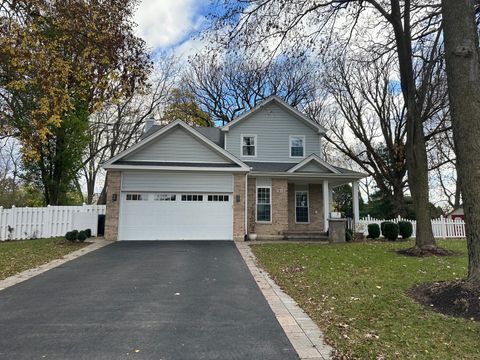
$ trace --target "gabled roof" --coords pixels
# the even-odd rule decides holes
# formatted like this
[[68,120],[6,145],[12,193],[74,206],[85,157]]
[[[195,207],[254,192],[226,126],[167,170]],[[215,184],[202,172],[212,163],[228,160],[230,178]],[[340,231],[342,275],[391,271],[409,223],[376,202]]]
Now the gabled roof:
[[[176,127],[181,127],[195,138],[209,147],[213,150],[232,162],[242,169],[249,170],[248,166],[234,156],[199,132],[194,128],[189,126],[180,120],[177,120],[165,126],[164,126],[150,135],[126,150],[118,154],[107,161],[102,165],[105,169],[114,168],[127,165],[121,160],[126,156],[147,146],[162,135],[175,128]],[[133,163],[129,165],[134,165]]]
[[293,173],[298,171],[311,162],[315,162],[335,174],[340,174],[341,172],[336,168],[332,165],[323,160],[315,154],[312,154],[306,158],[302,161],[289,169],[287,172],[289,173]]
[[[213,142],[217,145],[223,148],[224,146],[224,138],[223,134],[220,129],[221,128],[215,127],[194,126],[193,128],[201,134]],[[140,140],[142,140],[152,135],[167,125],[153,125],[150,129],[141,135]]]
[[301,121],[305,123],[309,126],[317,130],[319,134],[323,134],[327,132],[323,127],[311,120],[299,111],[293,107],[289,105],[282,99],[278,96],[274,95],[267,98],[256,106],[247,112],[241,115],[221,128],[222,131],[229,131],[230,128],[237,125],[240,122],[248,118],[254,114],[258,112],[266,106],[271,103],[275,103],[281,106],[285,110]]

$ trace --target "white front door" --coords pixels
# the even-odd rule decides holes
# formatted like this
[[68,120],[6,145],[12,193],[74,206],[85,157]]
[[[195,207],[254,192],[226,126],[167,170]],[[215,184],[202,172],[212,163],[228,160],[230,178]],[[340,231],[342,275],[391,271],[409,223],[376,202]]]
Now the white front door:
[[182,192],[146,192],[124,191],[121,195],[119,227],[118,240],[231,240],[233,236],[233,224],[232,193]]

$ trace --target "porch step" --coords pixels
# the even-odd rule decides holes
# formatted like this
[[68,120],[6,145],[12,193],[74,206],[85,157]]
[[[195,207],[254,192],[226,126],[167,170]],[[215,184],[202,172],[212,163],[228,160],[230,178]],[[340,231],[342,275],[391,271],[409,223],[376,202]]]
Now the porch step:
[[287,240],[309,240],[328,241],[328,234],[322,231],[306,231],[294,230],[284,231],[284,238]]

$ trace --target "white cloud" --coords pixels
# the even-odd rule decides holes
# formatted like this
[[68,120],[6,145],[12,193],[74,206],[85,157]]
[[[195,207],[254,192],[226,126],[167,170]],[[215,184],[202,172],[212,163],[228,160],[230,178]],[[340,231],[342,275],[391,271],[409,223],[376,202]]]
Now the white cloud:
[[197,13],[200,0],[143,0],[139,5],[135,15],[135,20],[138,25],[137,34],[142,37],[153,50],[172,46],[180,42],[193,31],[198,29],[204,18]]

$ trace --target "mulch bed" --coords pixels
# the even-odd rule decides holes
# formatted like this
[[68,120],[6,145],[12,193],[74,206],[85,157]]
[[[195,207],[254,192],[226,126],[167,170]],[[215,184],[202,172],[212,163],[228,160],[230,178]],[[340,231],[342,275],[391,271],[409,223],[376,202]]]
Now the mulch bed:
[[412,247],[412,248],[397,250],[396,253],[400,255],[419,257],[438,256],[454,256],[463,255],[460,253],[438,247],[437,247],[430,249],[423,249],[416,247]]
[[480,321],[480,286],[475,286],[462,280],[457,281],[428,283],[416,286],[407,290],[407,294],[421,304],[443,314],[448,315],[466,318],[471,320]]

